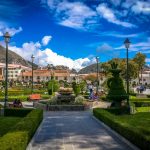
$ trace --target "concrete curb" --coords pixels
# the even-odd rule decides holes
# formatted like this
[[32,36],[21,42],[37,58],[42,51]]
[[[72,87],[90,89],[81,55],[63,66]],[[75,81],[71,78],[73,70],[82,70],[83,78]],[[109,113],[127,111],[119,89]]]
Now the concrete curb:
[[133,144],[125,138],[112,129],[101,121],[96,118],[97,117],[92,116],[94,120],[95,120],[100,124],[107,130],[113,134],[119,139],[123,142],[125,143],[134,150],[141,150]]

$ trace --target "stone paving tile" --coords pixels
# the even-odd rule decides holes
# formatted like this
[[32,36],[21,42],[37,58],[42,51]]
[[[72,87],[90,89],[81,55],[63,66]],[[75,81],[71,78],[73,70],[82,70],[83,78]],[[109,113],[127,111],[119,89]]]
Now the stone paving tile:
[[68,111],[70,112],[49,112],[45,113],[44,119],[39,129],[33,139],[31,145],[32,145],[30,149],[29,148],[26,150],[80,150],[133,150],[128,145],[123,142],[114,135],[111,133],[100,124],[93,119],[90,112],[72,112]]

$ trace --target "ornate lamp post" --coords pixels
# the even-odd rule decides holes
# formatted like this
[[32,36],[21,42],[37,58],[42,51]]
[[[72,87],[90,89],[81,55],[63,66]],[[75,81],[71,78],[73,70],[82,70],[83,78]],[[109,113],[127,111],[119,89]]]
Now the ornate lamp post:
[[97,55],[96,59],[97,65],[97,84],[96,93],[98,93],[99,81],[99,68],[98,70],[99,57]]
[[33,92],[33,64],[35,56],[34,58],[33,53],[31,57],[32,61],[32,94]]
[[4,37],[6,45],[6,68],[5,72],[6,70],[5,75],[5,99],[4,108],[6,108],[8,99],[8,44],[10,40],[11,37],[9,33],[7,31],[4,35]]
[[129,76],[128,63],[128,50],[130,46],[131,43],[128,38],[124,41],[124,44],[127,51],[126,56],[127,61],[126,62],[126,66],[127,72],[126,77],[127,75],[126,79],[127,85],[127,96],[128,94],[127,102],[128,106],[129,104]]

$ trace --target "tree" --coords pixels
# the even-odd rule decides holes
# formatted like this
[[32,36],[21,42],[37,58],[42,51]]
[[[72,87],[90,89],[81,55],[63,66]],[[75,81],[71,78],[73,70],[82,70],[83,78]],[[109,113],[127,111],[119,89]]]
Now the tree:
[[141,80],[142,78],[142,69],[145,64],[146,55],[143,54],[139,52],[140,53],[137,53],[133,59],[133,60],[138,66],[138,79],[140,84],[140,75],[139,75],[141,72]]
[[75,82],[72,82],[72,87],[75,95],[78,96],[80,94],[81,90],[80,85]]
[[83,93],[84,90],[86,86],[86,81],[84,80],[82,81],[81,81],[79,85],[80,85],[81,92]]
[[52,96],[53,92],[57,92],[59,89],[59,85],[58,81],[57,81],[53,79],[49,81],[48,84],[48,92],[50,96],[51,94]]
[[109,90],[107,95],[107,99],[112,100],[114,102],[115,106],[121,106],[121,101],[127,99],[128,97],[128,96],[125,90],[123,85],[123,81],[121,77],[120,76],[121,69],[116,68],[118,67],[118,63],[117,65],[114,61],[111,65],[111,67],[110,72],[112,73],[112,77],[109,78],[107,82],[107,85]]

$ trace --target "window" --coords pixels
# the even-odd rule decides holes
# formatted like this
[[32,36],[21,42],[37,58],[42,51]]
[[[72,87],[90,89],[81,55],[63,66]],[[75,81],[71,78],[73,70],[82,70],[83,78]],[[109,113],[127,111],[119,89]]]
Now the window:
[[55,79],[58,80],[58,76],[56,76]]

